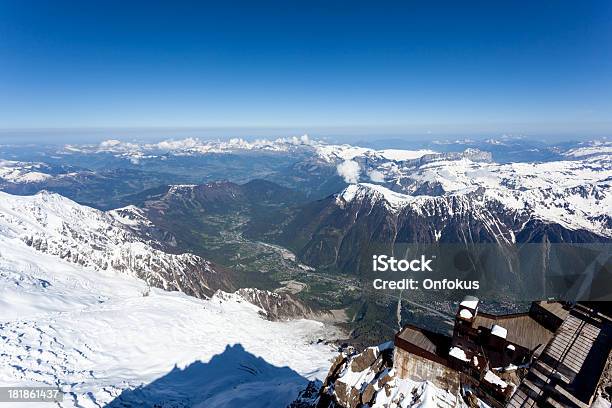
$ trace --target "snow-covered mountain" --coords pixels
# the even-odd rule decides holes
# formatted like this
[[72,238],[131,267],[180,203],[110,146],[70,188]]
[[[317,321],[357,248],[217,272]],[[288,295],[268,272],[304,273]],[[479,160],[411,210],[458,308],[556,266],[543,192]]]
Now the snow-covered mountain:
[[58,185],[58,186],[85,180],[94,175],[92,172],[76,167],[68,165],[52,165],[44,162],[36,161],[28,161],[6,160],[0,158],[0,189],[9,192],[14,189],[20,189],[27,192],[32,191],[36,192],[44,187],[40,186]]
[[[153,286],[169,290],[178,290],[193,296],[204,297],[212,294],[218,289],[233,289],[227,272],[196,255],[171,253],[172,246],[157,240],[163,233],[157,230],[138,208],[131,207],[105,212],[83,206],[57,194],[42,191],[34,196],[16,196],[0,192],[0,231],[3,235],[20,241],[39,252],[51,254],[74,264],[100,271],[114,271],[141,278]],[[167,243],[172,244],[171,238],[165,236]]]
[[375,247],[391,250],[394,244],[403,243],[437,244],[442,243],[495,243],[506,247],[519,243],[584,243],[609,242],[612,238],[612,156],[604,152],[581,159],[544,162],[499,164],[477,151],[469,150],[463,153],[428,154],[416,159],[402,161],[356,157],[351,160],[354,182],[338,193],[321,200],[307,204],[297,211],[281,237],[305,264],[337,268],[349,272],[359,267],[359,258]]
[[[378,151],[347,146],[317,146],[318,151],[327,151],[322,157],[337,165],[338,172],[350,185],[336,196],[335,204],[343,209],[362,204],[366,209],[359,214],[371,214],[370,208],[384,206],[392,215],[410,211],[432,221],[434,216],[450,222],[457,214],[470,212],[475,219],[480,220],[496,239],[513,243],[531,221],[559,226],[570,231],[584,231],[606,238],[612,238],[612,156],[608,142],[593,142],[569,149],[565,154],[567,160],[540,162],[494,163],[491,153],[469,148],[462,152],[440,153],[422,151],[396,151],[390,156],[387,149]],[[436,241],[444,235],[442,224],[431,233]]]
[[177,255],[164,252],[138,230],[151,227],[136,208],[129,208],[106,213],[81,206],[60,196],[44,192],[31,197],[0,196],[0,369],[0,383],[4,386],[58,386],[66,393],[62,407],[137,406],[183,407],[286,407],[310,381],[324,378],[335,351],[320,340],[337,337],[335,329],[311,320],[274,321],[265,318],[266,311],[252,304],[240,294],[218,292],[206,300],[150,287],[141,277],[167,285],[169,289],[190,289],[193,277],[216,273],[209,263],[192,255]]
[[[378,213],[381,227],[367,226],[377,233],[400,236],[406,242],[417,239],[426,242],[497,242],[508,243],[537,241],[543,237],[557,242],[590,242],[612,239],[612,197],[609,190],[612,177],[612,156],[609,152],[610,144],[605,141],[568,145],[558,149],[563,161],[496,163],[491,152],[470,148],[460,151],[438,153],[428,149],[403,150],[397,149],[376,149],[347,145],[333,145],[305,137],[250,141],[232,139],[228,141],[205,141],[198,139],[170,140],[157,143],[133,143],[111,140],[95,145],[68,146],[65,150],[86,154],[108,153],[120,157],[165,159],[167,155],[188,156],[194,163],[198,163],[197,156],[217,152],[248,152],[253,155],[266,152],[275,152],[284,157],[295,156],[295,162],[280,164],[278,168],[263,170],[267,178],[308,193],[336,192],[336,196],[308,206],[287,231],[287,240],[300,237],[301,245],[293,248],[302,254],[314,248],[334,254],[347,234],[340,235],[338,242],[321,242],[318,232],[328,225],[338,226],[356,215],[356,226],[367,214]],[[257,162],[258,167],[265,168],[267,162],[241,158],[241,162]],[[316,261],[317,255],[303,258],[307,263]],[[344,186],[342,178],[351,186],[339,192]],[[352,220],[340,228],[352,228]],[[223,166],[223,158],[212,167]],[[322,206],[326,209],[321,213],[314,209]],[[376,219],[369,217],[367,223],[376,223]],[[315,232],[306,237],[302,231]]]
[[[463,151],[443,152],[420,148],[414,150],[365,148],[357,146],[330,144],[304,136],[300,138],[289,138],[248,142],[240,139],[225,141],[204,141],[197,139],[140,144],[111,141],[80,149],[87,152],[109,152],[118,156],[131,155],[157,156],[162,154],[185,155],[201,155],[213,152],[275,152],[283,155],[300,154],[288,172],[283,166],[280,179],[298,189],[337,192],[342,178],[350,185],[334,197],[308,206],[298,215],[286,234],[288,241],[297,237],[301,244],[296,248],[306,262],[321,265],[316,259],[326,255],[310,255],[311,251],[329,252],[329,256],[338,257],[336,249],[343,247],[342,242],[357,228],[352,225],[368,225],[369,236],[386,242],[396,240],[385,236],[401,237],[405,242],[498,242],[510,244],[518,242],[536,242],[545,236],[554,242],[591,242],[612,239],[612,197],[610,190],[612,175],[612,157],[608,141],[573,144],[557,148],[560,161],[496,163],[491,152],[468,148]],[[340,236],[333,234],[334,243],[319,233],[332,224],[344,231]],[[500,142],[490,141],[489,145],[496,146]]]
[[355,146],[347,144],[338,145],[332,144],[319,143],[312,142],[313,150],[318,157],[327,162],[334,163],[341,161],[360,159],[395,161],[406,161],[415,160],[427,155],[436,154],[435,151],[428,149],[408,150],[400,149],[385,149],[379,150]]
[[[467,207],[486,209],[495,208],[495,212],[506,212],[525,222],[531,219],[557,224],[571,230],[586,230],[605,237],[612,237],[612,155],[599,155],[582,160],[563,161],[540,163],[522,163],[500,164],[463,158],[455,160],[434,160],[423,163],[407,165],[394,162],[385,162],[369,170],[378,172],[381,176],[380,184],[367,183],[350,186],[338,195],[338,205],[343,205],[356,198],[369,197],[373,200],[384,202],[391,211],[399,211],[409,207],[427,216],[431,210],[437,211],[452,201]],[[461,207],[446,209],[449,216]],[[521,232],[515,228],[510,228],[515,234]]]
[[579,158],[590,157],[600,155],[607,155],[612,154],[612,142],[605,140],[596,140],[594,141],[584,142],[563,152],[564,155],[570,158]]

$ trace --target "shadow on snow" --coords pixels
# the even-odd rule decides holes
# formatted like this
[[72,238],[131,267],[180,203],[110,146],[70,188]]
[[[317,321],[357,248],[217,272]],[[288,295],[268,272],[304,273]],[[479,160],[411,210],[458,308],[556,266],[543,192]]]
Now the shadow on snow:
[[241,344],[227,346],[223,353],[213,356],[209,362],[196,361],[183,369],[176,367],[165,375],[150,383],[131,390],[125,390],[115,399],[105,406],[108,408],[144,407],[167,408],[183,408],[190,407],[213,408],[284,408],[294,400],[300,391],[306,387],[308,380],[288,367],[277,367],[246,351]]

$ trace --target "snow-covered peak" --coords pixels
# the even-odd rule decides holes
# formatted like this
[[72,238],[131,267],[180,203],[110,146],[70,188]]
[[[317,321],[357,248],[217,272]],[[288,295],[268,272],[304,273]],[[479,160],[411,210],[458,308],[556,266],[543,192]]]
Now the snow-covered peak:
[[17,196],[0,191],[0,221],[6,229],[18,233],[32,233],[36,232],[54,234],[62,233],[64,225],[74,225],[83,228],[90,226],[96,228],[105,223],[110,223],[110,217],[98,210],[80,205],[58,194],[43,190],[34,195],[28,196]]
[[612,193],[609,188],[612,177],[612,156],[607,155],[580,161],[562,161],[539,163],[521,163],[501,164],[464,161],[449,163],[440,162],[426,165],[407,177],[412,179],[411,184],[406,183],[405,191],[416,195],[422,185],[436,185],[441,187],[442,195],[458,195],[476,193],[482,195],[485,200],[498,202],[507,208],[532,215],[537,218],[562,225],[570,229],[586,229],[605,236],[612,236],[609,216],[612,212]]
[[127,226],[141,228],[144,226],[149,227],[153,227],[153,223],[148,219],[143,209],[140,208],[133,205],[128,206],[108,211],[107,213],[115,220]]
[[354,201],[360,201],[366,199],[373,203],[377,202],[381,202],[387,205],[390,209],[399,210],[414,201],[414,197],[404,194],[397,193],[381,185],[366,183],[361,183],[357,184],[352,184],[347,187],[340,193],[336,197],[337,202],[341,207]]
[[426,155],[437,153],[435,151],[427,149],[408,150],[400,149],[389,149],[377,150],[369,148],[354,146],[348,144],[338,145],[320,143],[313,144],[315,153],[323,160],[331,163],[335,163],[339,161],[345,161],[365,158],[392,161],[405,161],[418,159]]

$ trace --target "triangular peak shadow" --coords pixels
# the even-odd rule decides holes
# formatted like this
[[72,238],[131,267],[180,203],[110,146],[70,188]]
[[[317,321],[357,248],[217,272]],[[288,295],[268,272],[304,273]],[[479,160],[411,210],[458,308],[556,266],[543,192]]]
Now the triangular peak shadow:
[[147,407],[163,408],[167,407],[178,408],[196,407],[217,408],[247,408],[286,407],[296,398],[299,392],[307,386],[308,380],[290,368],[275,366],[245,350],[241,344],[227,345],[223,353],[213,356],[209,362],[196,361],[183,369],[176,367],[165,375],[150,383],[132,390],[126,390],[114,400],[105,406],[108,408]]

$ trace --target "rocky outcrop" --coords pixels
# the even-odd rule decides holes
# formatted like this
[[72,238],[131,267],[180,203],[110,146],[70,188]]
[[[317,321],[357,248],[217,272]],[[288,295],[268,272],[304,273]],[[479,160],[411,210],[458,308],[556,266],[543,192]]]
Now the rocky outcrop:
[[384,407],[388,408],[454,406],[459,402],[458,397],[445,390],[439,388],[428,382],[419,382],[397,378],[393,369],[393,344],[389,342],[375,347],[370,347],[359,353],[350,347],[342,351],[333,363],[316,400],[312,405],[298,408],[345,408]]
[[273,321],[297,319],[302,318],[314,319],[328,317],[332,316],[330,312],[315,310],[290,294],[283,293],[283,294],[252,288],[244,288],[234,292],[238,295],[250,303],[261,308],[266,318]]
[[298,396],[287,408],[313,408],[316,406],[319,396],[319,392],[322,385],[320,381],[310,381],[305,389],[300,392]]
[[356,353],[350,348],[343,352],[334,362],[321,390],[321,396],[318,402],[317,408],[331,408],[335,407],[356,408],[366,404],[372,407],[378,390],[387,383],[386,378],[392,367],[392,343],[386,343],[377,347],[369,347],[360,353]]

